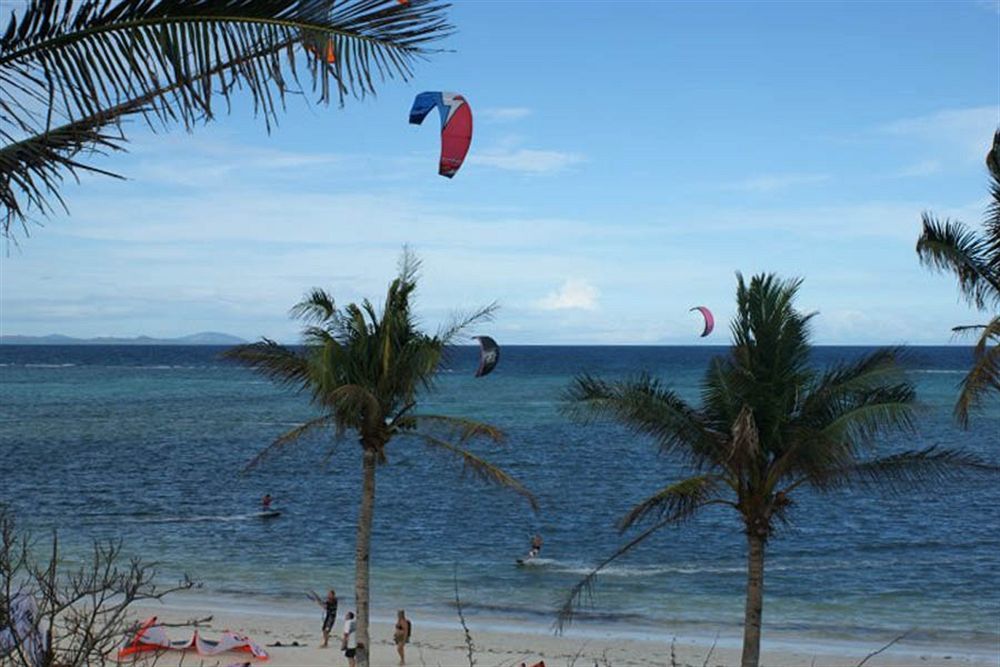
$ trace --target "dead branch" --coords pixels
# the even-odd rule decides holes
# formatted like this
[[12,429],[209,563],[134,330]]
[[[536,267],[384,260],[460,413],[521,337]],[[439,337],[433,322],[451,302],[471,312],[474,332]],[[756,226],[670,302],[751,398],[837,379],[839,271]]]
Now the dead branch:
[[889,648],[909,635],[911,631],[907,631],[891,640],[891,641],[884,645],[880,648],[870,653],[860,662],[855,667],[862,667],[868,660],[885,651]]

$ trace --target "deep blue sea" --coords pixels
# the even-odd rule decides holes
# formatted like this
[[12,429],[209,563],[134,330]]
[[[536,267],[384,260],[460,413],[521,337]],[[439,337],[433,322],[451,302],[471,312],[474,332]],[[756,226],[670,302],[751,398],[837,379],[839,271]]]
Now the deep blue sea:
[[[44,535],[57,528],[66,558],[82,557],[93,539],[123,538],[127,552],[158,561],[162,579],[175,580],[184,572],[203,584],[199,594],[306,603],[303,593],[333,586],[350,605],[360,464],[359,447],[350,439],[336,444],[330,434],[309,438],[244,474],[240,472],[253,455],[277,436],[315,414],[306,399],[219,358],[220,347],[0,346],[0,502],[12,507],[21,526]],[[648,369],[694,402],[707,361],[726,349],[703,347],[507,347],[494,374],[475,380],[476,348],[457,348],[434,393],[424,398],[424,411],[467,416],[497,424],[510,436],[506,446],[476,449],[523,481],[540,498],[541,510],[535,515],[522,499],[463,475],[459,464],[410,440],[390,444],[388,465],[379,469],[373,552],[373,606],[442,615],[453,614],[455,576],[467,613],[552,621],[554,609],[579,577],[624,541],[613,525],[632,505],[683,473],[673,462],[658,455],[651,443],[612,426],[573,424],[560,412],[561,396],[573,375],[584,370],[612,378]],[[867,491],[798,494],[791,518],[769,546],[765,578],[765,632],[882,642],[903,631],[940,646],[989,645],[1000,640],[1000,478],[939,483],[897,495]],[[738,519],[731,511],[716,510],[680,528],[665,530],[608,569],[582,622],[610,620],[683,634],[739,628],[744,610],[744,542]],[[976,417],[967,433],[954,426],[951,409],[971,352],[964,348],[911,348],[907,362],[920,402],[917,434],[888,438],[881,451],[937,445],[964,449],[1000,465],[1000,410],[995,401]],[[542,564],[524,569],[513,565],[537,530],[546,538]],[[262,493],[270,492],[284,514],[268,522],[252,517]],[[854,357],[865,349],[828,347],[815,350],[817,365]]]

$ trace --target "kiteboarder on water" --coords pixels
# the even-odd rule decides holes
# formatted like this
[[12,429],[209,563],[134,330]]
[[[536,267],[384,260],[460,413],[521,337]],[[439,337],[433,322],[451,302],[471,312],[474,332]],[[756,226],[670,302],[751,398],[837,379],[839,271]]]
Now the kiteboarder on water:
[[528,559],[534,558],[538,556],[542,547],[543,542],[542,537],[537,532],[532,538],[531,543],[531,547],[528,554]]

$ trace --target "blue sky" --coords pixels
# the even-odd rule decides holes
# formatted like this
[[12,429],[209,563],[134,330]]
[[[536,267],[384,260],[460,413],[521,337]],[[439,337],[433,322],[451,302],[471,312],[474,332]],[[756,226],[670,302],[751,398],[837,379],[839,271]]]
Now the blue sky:
[[[324,286],[341,302],[382,296],[404,242],[425,261],[417,310],[432,329],[453,311],[499,301],[497,320],[482,328],[505,344],[696,344],[701,325],[691,305],[708,305],[722,323],[732,317],[736,271],[804,277],[800,307],[817,311],[817,343],[950,343],[950,326],[984,319],[959,302],[953,279],[921,268],[913,251],[924,209],[979,226],[988,191],[983,157],[1000,118],[1000,2],[847,3],[493,2],[459,0],[450,15],[459,32],[445,43],[452,50],[418,66],[414,82],[388,82],[376,98],[322,108],[294,98],[271,135],[243,108],[189,134],[133,128],[131,150],[100,162],[129,180],[88,177],[62,191],[72,212],[49,219],[0,258],[0,328],[4,334],[137,335],[172,336],[207,330],[295,341],[298,328],[286,311],[309,287]],[[454,90],[468,97],[476,120],[470,157],[453,181],[436,176],[439,135],[433,125],[411,126],[405,121],[412,97],[422,90]],[[722,325],[705,343],[724,344],[728,333]]]

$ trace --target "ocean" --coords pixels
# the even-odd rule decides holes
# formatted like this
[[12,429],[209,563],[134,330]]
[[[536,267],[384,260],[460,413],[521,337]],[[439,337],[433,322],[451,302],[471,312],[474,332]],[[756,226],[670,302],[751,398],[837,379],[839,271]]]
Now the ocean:
[[[305,591],[336,588],[346,609],[353,595],[353,549],[360,479],[360,449],[351,438],[336,443],[330,433],[308,438],[244,472],[247,462],[274,438],[315,414],[305,398],[219,358],[222,348],[163,346],[2,346],[0,354],[0,502],[12,509],[20,526],[44,538],[57,529],[65,559],[84,559],[93,539],[122,538],[127,553],[157,561],[160,580],[175,581],[185,573],[202,585],[189,596],[311,610]],[[523,499],[462,474],[461,465],[409,439],[390,443],[387,465],[379,468],[372,561],[373,608],[382,615],[404,606],[413,617],[454,618],[456,586],[467,616],[516,618],[547,628],[570,587],[627,539],[613,525],[632,505],[683,474],[676,462],[658,455],[653,444],[610,424],[580,425],[560,412],[562,396],[573,375],[584,370],[611,378],[648,370],[695,403],[705,366],[723,347],[505,347],[495,373],[475,380],[476,348],[455,348],[434,392],[422,399],[423,412],[465,416],[493,423],[508,432],[506,445],[474,448],[521,480],[540,500],[537,515]],[[911,639],[942,648],[997,647],[1000,630],[1000,478],[937,483],[896,495],[871,490],[795,494],[790,519],[769,543],[765,574],[764,637],[804,637],[816,642],[846,640],[878,645],[907,630]],[[681,527],[664,530],[607,569],[575,627],[615,627],[680,636],[740,632],[745,580],[744,541],[735,512],[716,509]],[[1000,464],[1000,409],[995,401],[975,417],[969,432],[956,428],[951,413],[959,382],[972,357],[967,347],[920,348],[907,351],[907,369],[919,392],[917,433],[887,437],[881,452],[934,445],[963,449]],[[814,356],[819,366],[866,352],[866,348],[818,347]],[[546,538],[541,560],[534,567],[515,567],[536,531]],[[273,495],[281,517],[265,521],[254,516],[264,492]]]

